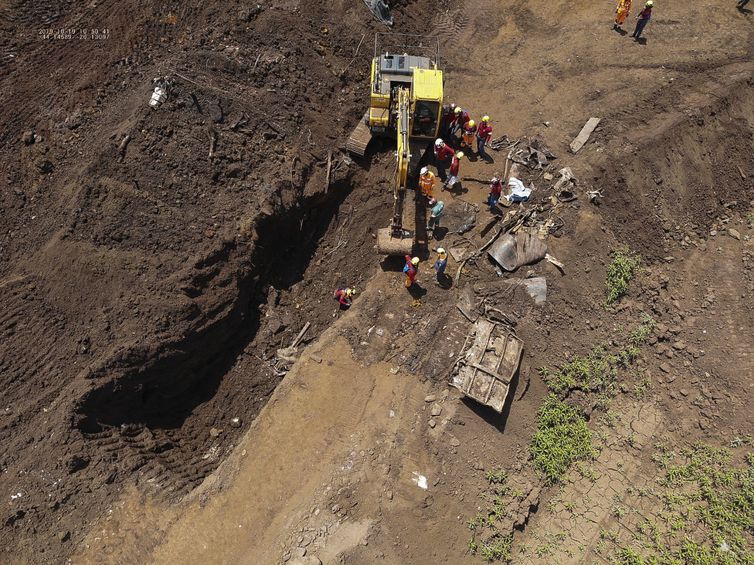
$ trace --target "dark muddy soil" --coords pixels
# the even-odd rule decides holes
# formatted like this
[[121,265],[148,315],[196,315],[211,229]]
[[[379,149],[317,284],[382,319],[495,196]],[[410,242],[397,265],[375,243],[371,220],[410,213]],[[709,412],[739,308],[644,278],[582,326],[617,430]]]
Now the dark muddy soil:
[[[306,322],[312,322],[304,341],[314,339],[338,314],[330,293],[340,284],[362,285],[378,264],[373,258],[373,229],[387,223],[389,159],[378,159],[370,173],[345,158],[338,148],[362,112],[370,41],[361,42],[350,25],[364,14],[346,14],[330,3],[233,3],[229,5],[101,2],[84,7],[73,2],[4,3],[0,66],[6,77],[2,101],[0,278],[2,288],[0,454],[2,490],[20,494],[1,516],[0,540],[6,555],[56,561],[92,517],[102,511],[127,478],[164,497],[186,494],[217,466],[258,412],[284,373],[275,366],[275,351],[290,344]],[[172,75],[175,86],[168,101],[156,111],[147,107],[154,77]],[[346,258],[337,252],[348,239],[352,250]],[[333,168],[329,186],[325,183],[328,154]]]

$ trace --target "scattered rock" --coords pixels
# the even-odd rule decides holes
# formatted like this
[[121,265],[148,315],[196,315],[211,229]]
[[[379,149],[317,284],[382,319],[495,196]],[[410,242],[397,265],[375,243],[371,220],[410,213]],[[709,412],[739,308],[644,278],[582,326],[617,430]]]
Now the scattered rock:
[[322,359],[320,356],[316,355],[311,355],[310,358],[313,362],[320,364],[322,363]]
[[663,363],[659,366],[662,371],[666,373],[670,373],[672,369],[670,365],[667,363]]
[[49,174],[54,170],[54,166],[51,161],[45,159],[37,162],[37,167],[40,172],[45,174]]
[[436,417],[440,415],[442,411],[442,407],[438,404],[437,405],[436,403],[432,405],[431,410],[431,416]]
[[428,423],[429,427],[434,429],[436,426],[436,420],[432,419],[430,419]]
[[70,475],[76,472],[85,468],[89,465],[89,460],[77,455],[73,455],[67,462],[67,469]]
[[61,543],[64,543],[70,540],[70,532],[68,531],[63,531],[58,534],[58,538]]
[[341,508],[339,504],[334,504],[331,509],[332,513],[336,513],[340,511]]
[[30,145],[34,143],[35,139],[33,131],[29,130],[28,130],[23,133],[21,140],[25,145]]
[[209,433],[212,438],[216,438],[220,436],[222,432],[222,430],[214,427],[212,427],[209,432]]
[[394,496],[394,494],[392,490],[388,490],[386,493],[386,496],[388,500],[392,501]]
[[460,446],[461,442],[457,438],[453,437],[450,441],[450,445],[453,447],[457,447]]
[[432,394],[430,394],[425,397],[424,401],[427,403],[435,402],[436,398],[436,395]]
[[241,419],[237,417],[235,417],[231,419],[231,425],[236,428],[242,427],[241,426]]
[[740,232],[733,228],[729,228],[728,231],[728,235],[733,238],[737,240],[741,240],[741,236]]
[[686,343],[682,340],[680,340],[673,343],[673,348],[679,351],[683,351],[687,347]]

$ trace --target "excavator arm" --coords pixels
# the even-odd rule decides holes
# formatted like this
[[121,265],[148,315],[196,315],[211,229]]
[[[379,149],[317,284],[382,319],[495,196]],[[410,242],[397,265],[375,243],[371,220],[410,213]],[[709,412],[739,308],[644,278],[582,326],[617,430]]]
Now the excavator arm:
[[409,164],[411,159],[409,138],[410,116],[410,91],[406,88],[400,88],[397,97],[397,122],[396,126],[397,136],[397,160],[396,175],[394,185],[394,207],[392,225],[393,237],[400,237],[402,231],[403,205],[408,179]]

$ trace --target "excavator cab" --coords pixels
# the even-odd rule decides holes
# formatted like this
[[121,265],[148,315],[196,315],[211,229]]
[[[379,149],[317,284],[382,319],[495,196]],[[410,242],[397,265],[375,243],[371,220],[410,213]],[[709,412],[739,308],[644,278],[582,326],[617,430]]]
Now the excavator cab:
[[375,53],[371,65],[370,106],[348,140],[347,149],[358,156],[363,156],[371,139],[376,136],[395,139],[397,164],[394,188],[394,211],[391,226],[378,231],[378,250],[389,255],[403,255],[411,253],[416,242],[416,214],[403,215],[403,206],[405,194],[410,178],[415,178],[417,165],[439,132],[443,99],[443,72],[438,68],[439,56],[439,40],[400,34],[377,33],[375,40]]

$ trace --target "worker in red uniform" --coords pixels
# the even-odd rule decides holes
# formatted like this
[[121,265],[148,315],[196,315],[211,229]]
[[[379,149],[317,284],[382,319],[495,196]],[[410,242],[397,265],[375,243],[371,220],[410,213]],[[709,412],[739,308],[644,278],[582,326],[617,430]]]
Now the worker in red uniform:
[[449,188],[447,189],[452,190],[455,185],[459,180],[460,159],[464,158],[464,153],[458,150],[452,158],[451,163],[449,170],[450,176],[442,189]]
[[435,141],[434,150],[435,162],[440,178],[443,182],[447,180],[446,170],[451,164],[452,158],[455,154],[454,150],[440,138]]
[[406,262],[403,271],[406,275],[405,283],[405,287],[408,289],[412,287],[416,282],[416,278],[418,271],[418,266],[420,261],[418,257],[412,257],[406,254],[405,259]]
[[456,139],[457,134],[463,132],[463,129],[470,120],[471,119],[469,113],[461,108],[460,106],[456,106],[454,110],[455,118],[451,124],[450,133],[451,139]]
[[452,103],[449,105],[444,105],[441,120],[441,124],[440,135],[444,138],[449,138],[451,125],[455,118],[455,112],[456,104]]
[[487,203],[490,208],[490,211],[494,211],[494,209],[501,196],[503,186],[499,173],[495,173],[493,177],[490,182],[490,191],[488,197]]
[[349,308],[352,302],[352,298],[355,293],[355,289],[350,287],[346,288],[339,288],[335,290],[334,294],[334,298],[339,302],[341,309],[345,309]]
[[478,126],[476,134],[477,136],[477,148],[479,156],[487,161],[490,160],[485,150],[485,145],[491,141],[493,129],[489,122],[490,120],[489,116],[485,115]]

